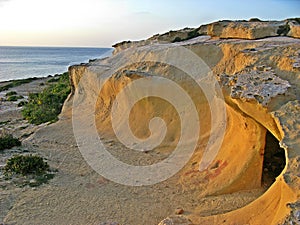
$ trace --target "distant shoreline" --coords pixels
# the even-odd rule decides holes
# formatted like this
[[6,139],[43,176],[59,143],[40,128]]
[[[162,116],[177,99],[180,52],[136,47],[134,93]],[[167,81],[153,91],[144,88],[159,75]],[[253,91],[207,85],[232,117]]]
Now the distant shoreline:
[[36,80],[40,80],[48,78],[60,76],[64,73],[69,72],[67,71],[66,71],[62,73],[59,73],[52,75],[37,77],[32,77],[17,79],[13,79],[4,81],[0,81],[0,88],[2,84],[4,84],[14,82],[20,82],[30,80],[30,82]]
[[7,47],[12,48],[70,48],[87,49],[114,49],[110,47],[94,47],[88,46],[90,47],[78,46],[20,46],[0,45],[0,48],[4,47],[3,48]]
[[60,74],[66,72],[70,66],[82,63],[86,63],[94,59],[100,59],[104,57],[110,56],[113,50],[112,48],[97,48],[65,47],[31,47],[23,46],[19,47],[15,46],[0,46],[1,55],[0,56],[0,82],[7,81],[37,77],[46,77],[50,75]]
[[43,77],[35,77],[20,79],[16,79],[5,81],[0,81],[0,92],[6,91],[12,88],[15,88],[24,84],[28,84],[33,82],[36,81],[40,81],[49,79],[59,77],[66,73],[68,73],[68,71],[66,71],[66,72],[58,74],[45,76]]

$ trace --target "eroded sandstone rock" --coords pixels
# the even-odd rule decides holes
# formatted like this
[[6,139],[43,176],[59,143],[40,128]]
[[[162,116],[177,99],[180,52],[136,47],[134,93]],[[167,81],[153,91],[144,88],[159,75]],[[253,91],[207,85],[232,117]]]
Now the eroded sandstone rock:
[[284,94],[287,90],[291,86],[288,81],[281,79],[271,72],[265,71],[267,72],[262,72],[258,70],[253,70],[246,74],[241,74],[233,76],[229,76],[223,75],[221,78],[223,81],[227,79],[227,81],[225,81],[225,85],[231,86],[231,97],[235,99],[240,99],[246,101],[256,100],[258,102],[263,106],[266,106],[271,99],[271,98]]
[[[142,42],[127,42],[116,46],[116,50],[111,58],[103,60],[97,60],[88,64],[83,68],[70,67],[70,74],[74,89],[78,87],[78,83],[84,75],[87,80],[89,73],[96,73],[98,78],[104,75],[107,68],[112,67],[122,59],[122,54],[134,62],[150,55],[153,62],[147,62],[132,64],[115,73],[104,86],[96,106],[96,119],[99,123],[98,129],[112,139],[113,132],[110,123],[110,113],[113,102],[121,90],[127,85],[136,80],[143,78],[151,79],[154,75],[174,80],[190,95],[197,105],[202,125],[200,136],[204,142],[199,144],[191,161],[182,169],[180,183],[185,191],[195,191],[201,189],[201,196],[216,195],[241,191],[260,187],[263,168],[263,160],[265,145],[265,137],[267,129],[278,140],[285,153],[286,166],[275,181],[263,195],[246,206],[224,214],[212,214],[208,216],[200,216],[197,210],[184,217],[178,216],[163,220],[160,224],[276,224],[298,219],[298,207],[290,208],[300,198],[300,168],[299,157],[300,153],[299,118],[300,79],[298,65],[300,42],[297,33],[297,21],[289,20],[278,22],[265,22],[253,20],[236,22],[228,21],[223,21],[203,26],[196,32],[219,38],[197,38],[174,44],[169,44],[176,35],[167,35],[163,38],[164,44],[156,44],[159,35]],[[201,97],[201,93],[187,75],[168,65],[162,65],[155,62],[161,52],[166,52],[177,46],[182,46],[190,50],[205,61],[209,65],[223,92],[227,115],[226,131],[223,144],[215,160],[203,171],[198,170],[203,152],[202,146],[207,144],[206,132],[210,132],[209,117],[209,107]],[[178,142],[180,133],[176,124],[176,115],[167,104],[159,102],[152,102],[147,98],[141,106],[136,106],[131,117],[132,129],[139,137],[147,137],[148,132],[140,128],[140,124],[146,124],[155,114],[156,109],[162,109],[160,115],[167,122],[167,126],[172,132],[166,138],[166,145],[172,146]],[[134,54],[126,54],[126,48],[135,48]]]

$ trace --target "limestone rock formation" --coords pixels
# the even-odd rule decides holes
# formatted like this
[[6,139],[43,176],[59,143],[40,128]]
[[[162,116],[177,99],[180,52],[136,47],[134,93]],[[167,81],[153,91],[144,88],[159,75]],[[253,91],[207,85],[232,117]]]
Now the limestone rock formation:
[[212,24],[202,25],[197,28],[186,28],[181,30],[175,31],[170,31],[166,33],[160,35],[158,34],[146,40],[138,41],[130,42],[132,41],[126,41],[118,43],[113,46],[115,49],[114,53],[116,53],[127,48],[135,46],[135,47],[140,46],[147,45],[153,43],[166,43],[177,42],[186,40],[194,38],[198,36],[208,35],[215,38],[226,39],[230,39],[234,38],[241,39],[249,39],[251,40],[263,38],[281,36],[287,36],[295,38],[300,38],[300,18],[295,18],[293,19],[287,19],[283,21],[262,21],[258,19],[251,19],[248,21],[232,21],[226,20],[210,23]]
[[272,22],[252,21],[248,22],[248,21],[235,22],[229,21],[220,21],[207,25],[206,30],[207,34],[213,37],[226,38],[252,39],[257,39],[262,38],[282,35],[286,35],[289,28],[286,21],[278,22]]
[[[92,62],[84,66],[70,66],[70,76],[73,86],[73,92],[84,92],[83,98],[87,98],[86,91],[79,83],[84,78],[89,85],[89,91],[98,96],[95,107],[96,113],[95,118],[98,131],[106,138],[116,139],[112,125],[111,112],[115,100],[125,87],[129,86],[129,92],[139,96],[140,91],[129,85],[141,79],[154,80],[159,77],[175,81],[192,99],[198,112],[200,129],[198,142],[193,156],[180,172],[179,183],[187,193],[199,191],[199,199],[204,196],[217,196],[261,187],[264,170],[264,155],[269,144],[265,133],[273,135],[283,149],[285,165],[278,165],[275,161],[271,163],[274,167],[284,166],[283,172],[274,175],[272,182],[264,194],[251,203],[236,210],[221,214],[213,213],[203,216],[199,207],[188,214],[164,219],[161,224],[282,224],[286,221],[299,221],[300,178],[300,102],[300,58],[299,19],[266,22],[253,19],[249,21],[222,21],[202,26],[194,30],[187,29],[156,36],[142,42],[126,42],[115,45],[114,55],[109,58]],[[174,107],[160,99],[152,99],[148,97],[133,107],[129,119],[132,133],[142,139],[151,136],[148,126],[150,120],[158,116],[164,120],[167,128],[166,137],[155,152],[171,152],[180,141],[181,133],[180,119]],[[221,129],[210,123],[213,117],[210,104],[215,101],[225,103],[226,123],[225,133],[217,153],[212,161],[208,161],[204,170],[199,170],[199,165],[204,155],[206,146],[213,146],[217,143],[218,134],[212,142],[208,135]],[[214,89],[210,82],[199,75],[194,81],[186,71],[189,69],[196,74],[202,74],[201,70],[191,59],[183,57],[180,53],[173,55],[172,51],[179,47],[184,48],[201,58],[212,72],[224,97],[220,98],[220,93],[213,96],[205,95],[205,88]],[[163,62],[164,57],[175,59],[187,70]],[[122,103],[126,110],[129,106],[130,96]],[[197,86],[197,79],[207,86]],[[96,84],[96,80],[101,80],[101,90]],[[118,68],[110,74],[106,72]],[[160,90],[165,88],[158,83]],[[223,111],[214,111],[219,115]],[[122,64],[124,60],[129,63]],[[153,88],[145,86],[144,89]]]

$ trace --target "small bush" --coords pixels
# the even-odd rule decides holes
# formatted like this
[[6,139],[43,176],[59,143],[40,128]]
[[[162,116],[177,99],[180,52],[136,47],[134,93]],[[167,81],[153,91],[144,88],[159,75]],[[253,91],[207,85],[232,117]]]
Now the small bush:
[[294,18],[292,19],[298,22],[299,25],[300,23],[300,18]]
[[54,77],[52,78],[47,81],[49,83],[58,82],[60,80],[58,78]]
[[57,82],[52,84],[48,87],[44,89],[41,93],[33,93],[29,94],[29,100],[27,104],[23,107],[22,113],[23,117],[29,121],[30,123],[38,125],[42,123],[49,122],[54,122],[58,120],[58,116],[61,111],[63,104],[65,100],[69,94],[71,89],[70,87],[68,73],[64,73],[59,77]]
[[200,36],[199,32],[198,34],[200,28],[197,28],[189,32],[188,33],[188,38],[187,36],[186,40],[194,38]]
[[25,101],[20,101],[17,106],[20,107],[21,107],[27,104],[29,102]]
[[277,31],[277,34],[280,35],[284,36],[287,35],[290,30],[290,26],[287,24],[280,26],[279,27]]
[[182,39],[181,38],[177,36],[177,38],[176,36],[172,42],[173,43],[182,41]]
[[6,164],[4,168],[4,173],[6,174],[10,174],[12,173],[24,175],[33,174],[42,174],[46,172],[49,168],[49,167],[48,163],[43,160],[43,158],[35,155],[15,155],[7,160]]
[[17,92],[13,91],[11,91],[5,94],[7,95],[4,96],[9,97],[7,96],[17,95]]
[[263,22],[258,18],[251,18],[250,20],[249,18],[249,22]]
[[11,121],[9,120],[5,120],[7,121],[2,121],[0,122],[0,126],[3,125],[5,125],[9,123]]
[[9,149],[15,146],[20,146],[21,144],[21,142],[16,138],[15,138],[10,134],[5,134],[1,137],[0,138],[0,150]]
[[14,95],[10,95],[12,96],[8,96],[6,100],[9,101],[16,101],[20,99],[23,99],[25,97],[18,95],[20,96]]
[[200,36],[199,32],[200,28],[196,28],[191,31],[187,33],[187,37],[182,39],[183,38],[177,37],[179,36],[175,37],[175,38],[172,42],[172,43],[177,42],[185,41],[196,37]]

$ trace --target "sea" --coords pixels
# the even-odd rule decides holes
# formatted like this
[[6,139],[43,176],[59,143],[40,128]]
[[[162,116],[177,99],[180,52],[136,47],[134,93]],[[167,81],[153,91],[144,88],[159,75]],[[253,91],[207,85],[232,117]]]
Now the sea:
[[91,59],[102,58],[112,55],[112,48],[90,48],[68,47],[14,47],[0,46],[0,82],[4,81],[34,77],[45,77],[49,75],[53,75],[62,73],[67,71],[68,67],[75,64],[86,63]]

